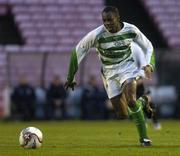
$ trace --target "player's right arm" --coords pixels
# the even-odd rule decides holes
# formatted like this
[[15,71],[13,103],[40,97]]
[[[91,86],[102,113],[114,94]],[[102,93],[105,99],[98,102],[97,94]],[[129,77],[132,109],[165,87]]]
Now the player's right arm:
[[67,81],[65,85],[66,89],[70,88],[74,89],[74,85],[76,84],[74,81],[74,77],[77,71],[78,71],[78,67],[80,63],[83,59],[88,53],[91,48],[94,47],[96,38],[96,32],[94,31],[89,32],[77,45],[76,48],[72,50],[70,61],[68,73],[67,77]]

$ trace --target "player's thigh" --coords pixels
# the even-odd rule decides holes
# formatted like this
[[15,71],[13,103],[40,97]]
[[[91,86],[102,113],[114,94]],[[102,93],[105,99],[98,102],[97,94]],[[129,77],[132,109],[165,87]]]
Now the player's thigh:
[[127,106],[128,108],[128,106],[126,98],[124,93],[122,93],[122,95],[120,99],[120,106],[122,113],[124,116],[128,116]]
[[137,85],[136,80],[133,79],[125,81],[124,87],[125,85],[124,89],[123,94],[124,92],[127,102],[128,106],[133,107],[136,102],[136,95]]
[[122,118],[122,116],[127,117],[128,113],[127,112],[127,105],[125,95],[120,92],[122,92],[122,88],[121,85],[119,81],[119,79],[112,79],[106,80],[102,75],[104,86],[105,88],[109,98],[112,104],[117,115],[117,116],[121,116]]
[[128,117],[127,104],[126,99],[124,94],[120,94],[122,95],[118,95],[110,99],[111,102],[116,112],[117,113],[118,113],[120,117],[127,118]]

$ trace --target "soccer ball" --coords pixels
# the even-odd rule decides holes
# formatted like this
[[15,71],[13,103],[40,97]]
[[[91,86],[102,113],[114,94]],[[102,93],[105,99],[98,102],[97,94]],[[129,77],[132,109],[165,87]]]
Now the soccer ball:
[[20,132],[19,140],[20,146],[25,147],[23,148],[34,149],[41,147],[43,138],[43,134],[42,133],[38,128],[34,127],[28,127],[24,129]]

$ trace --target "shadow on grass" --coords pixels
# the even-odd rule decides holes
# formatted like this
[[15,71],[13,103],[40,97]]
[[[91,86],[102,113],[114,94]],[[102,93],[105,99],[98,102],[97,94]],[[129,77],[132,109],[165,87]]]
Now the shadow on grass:
[[75,148],[73,149],[78,148],[95,148],[93,149],[100,148],[98,149],[102,148],[109,149],[107,148],[114,149],[120,149],[133,148],[131,149],[136,148],[145,148],[160,149],[174,149],[179,148],[180,150],[180,145],[153,145],[150,147],[143,147],[137,144],[132,144],[134,145],[56,145],[48,146],[44,146],[44,148]]

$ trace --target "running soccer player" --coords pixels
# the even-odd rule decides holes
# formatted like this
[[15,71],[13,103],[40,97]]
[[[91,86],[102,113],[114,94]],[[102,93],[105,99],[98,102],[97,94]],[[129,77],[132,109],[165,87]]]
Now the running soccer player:
[[[67,90],[69,88],[74,89],[75,84],[74,77],[80,63],[92,47],[95,47],[97,50],[99,58],[101,62],[102,68],[102,76],[105,88],[109,98],[113,106],[117,116],[121,116],[126,117],[129,115],[134,119],[139,135],[140,142],[142,146],[150,146],[152,141],[148,138],[143,111],[143,103],[144,103],[142,98],[137,99],[136,94],[138,77],[143,77],[150,78],[155,66],[154,62],[154,58],[153,47],[151,43],[139,29],[135,26],[131,24],[124,22],[120,21],[120,16],[117,8],[109,6],[104,8],[102,12],[102,18],[103,24],[90,32],[77,44],[76,48],[72,51],[68,74],[66,83],[65,84]],[[148,63],[139,70],[137,65],[134,61],[130,46],[131,42],[135,42],[142,48],[145,55],[146,61]],[[123,109],[126,104],[128,105],[129,109]]]

